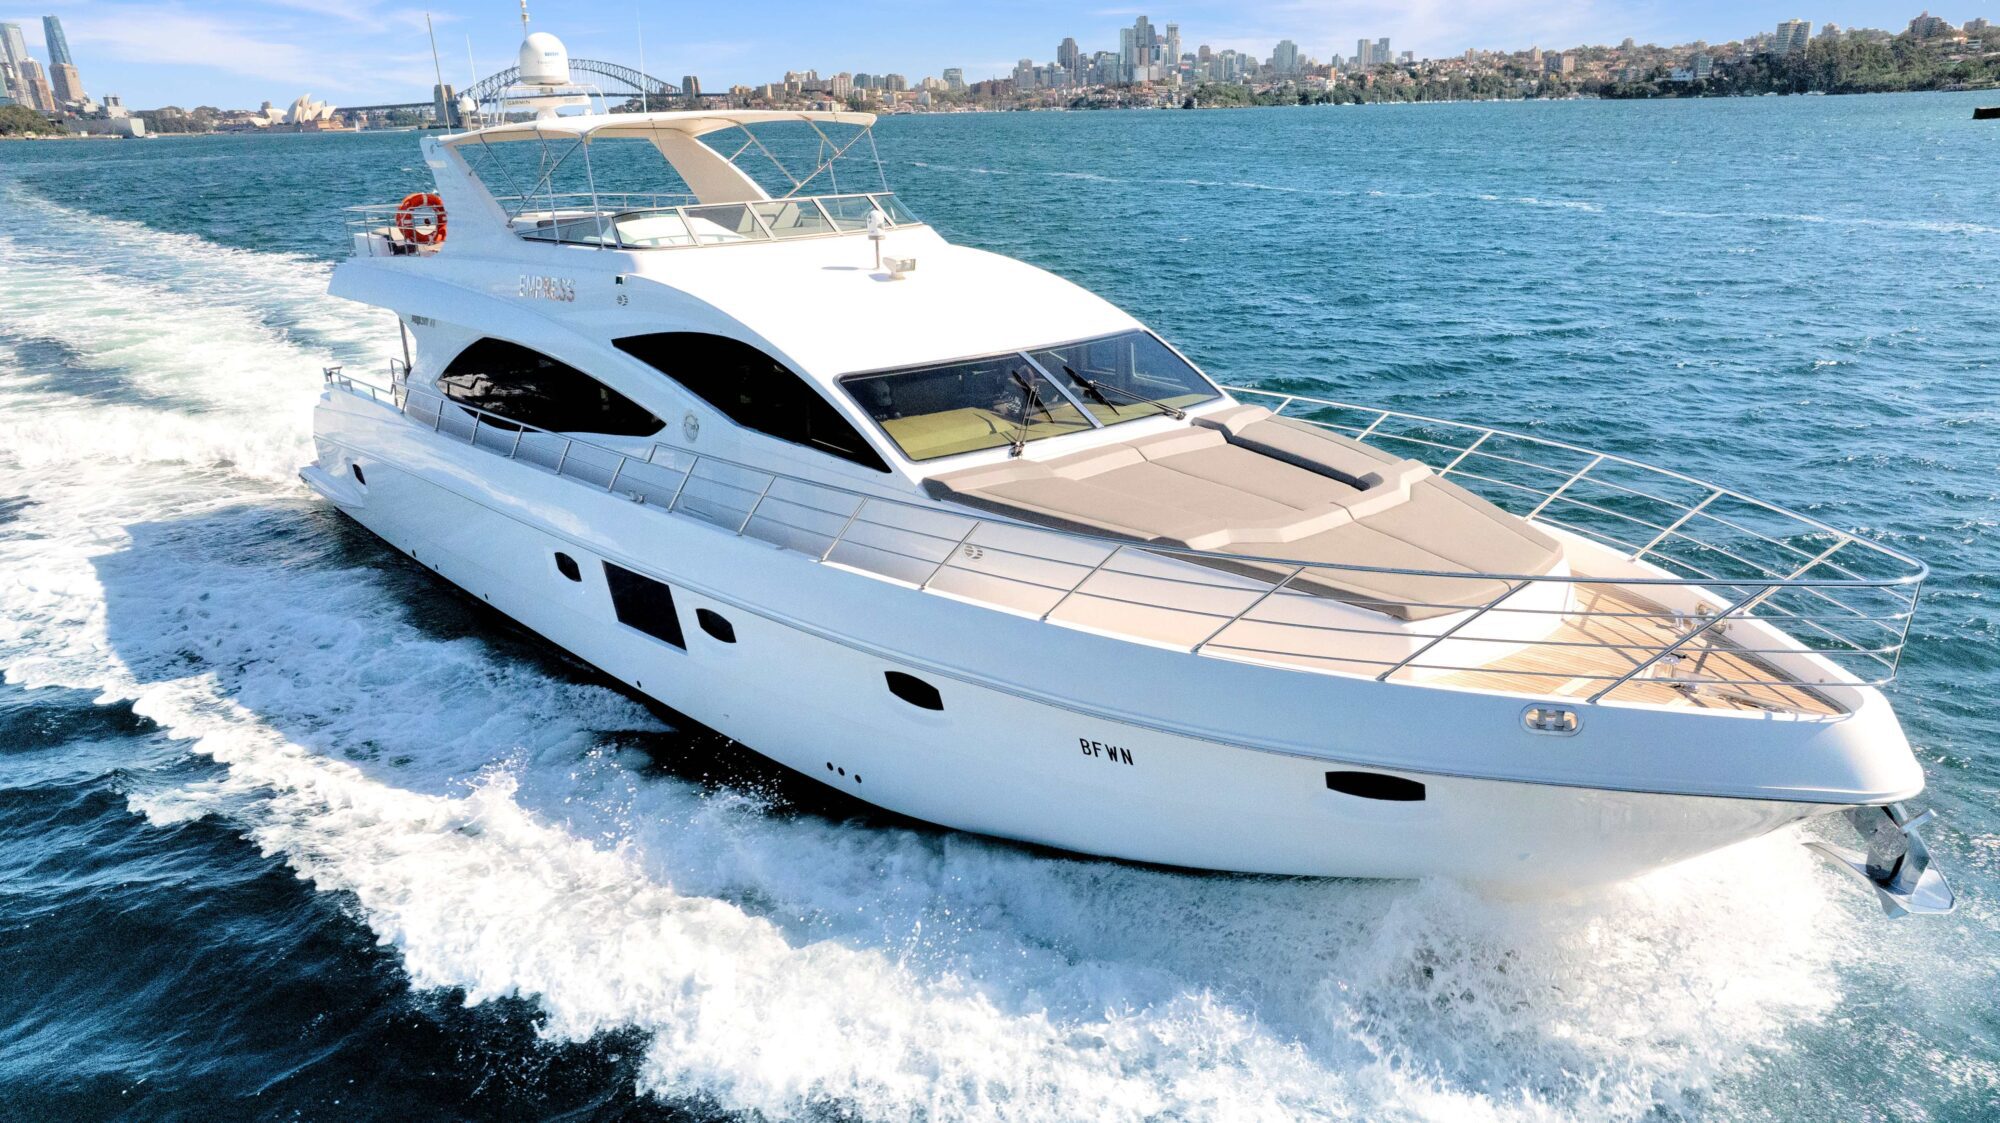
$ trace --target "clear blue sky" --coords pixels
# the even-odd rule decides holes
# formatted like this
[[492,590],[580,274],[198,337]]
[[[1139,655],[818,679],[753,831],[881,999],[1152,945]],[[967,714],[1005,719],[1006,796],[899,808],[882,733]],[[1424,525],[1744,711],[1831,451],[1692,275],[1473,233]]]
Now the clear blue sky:
[[[1925,2],[1824,0],[1184,0],[1174,3],[929,0],[756,0],[747,4],[644,0],[531,0],[536,29],[561,35],[575,56],[638,64],[637,28],[644,27],[646,70],[670,81],[694,72],[709,89],[778,79],[787,68],[905,73],[912,79],[960,65],[971,80],[1005,73],[1020,56],[1048,62],[1063,36],[1075,36],[1086,51],[1117,49],[1117,30],[1143,11],[1158,25],[1178,21],[1186,50],[1204,43],[1267,54],[1279,38],[1291,38],[1316,59],[1352,53],[1356,38],[1391,36],[1396,49],[1437,56],[1475,47],[1512,49],[1617,42],[1629,35],[1643,42],[1727,41],[1768,29],[1787,17],[1901,29]],[[135,108],[167,104],[251,107],[267,99],[283,104],[304,92],[348,105],[424,99],[434,78],[421,0],[117,0],[90,2],[0,0],[0,21],[21,23],[33,53],[45,61],[40,16],[60,16],[88,92],[121,94]],[[463,85],[470,66],[483,76],[510,64],[520,37],[517,0],[437,0],[433,8],[446,80]],[[1932,11],[1955,22],[1992,12],[1993,0],[1933,0]]]

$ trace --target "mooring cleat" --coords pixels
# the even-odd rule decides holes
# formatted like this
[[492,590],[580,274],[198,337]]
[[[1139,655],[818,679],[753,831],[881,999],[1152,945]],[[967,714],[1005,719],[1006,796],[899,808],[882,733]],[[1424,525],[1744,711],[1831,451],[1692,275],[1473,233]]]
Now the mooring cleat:
[[1811,841],[1806,844],[1874,889],[1887,917],[1896,918],[1912,914],[1933,915],[1951,913],[1956,907],[1955,895],[1943,874],[1932,867],[1929,851],[1917,828],[1933,817],[1928,810],[1912,817],[1901,804],[1852,808],[1846,816],[1867,845],[1865,853],[1821,841]]

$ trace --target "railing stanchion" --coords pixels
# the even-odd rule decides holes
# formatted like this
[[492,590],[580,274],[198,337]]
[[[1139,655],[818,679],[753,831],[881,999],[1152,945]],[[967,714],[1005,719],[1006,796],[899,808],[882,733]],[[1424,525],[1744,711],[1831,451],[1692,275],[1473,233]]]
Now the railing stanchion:
[[[969,539],[983,524],[981,520],[975,519],[967,529],[939,561],[919,587],[920,591],[926,589],[965,546]],[[1047,613],[1041,619],[1047,619]]]
[[556,475],[561,476],[568,456],[573,445],[573,441],[566,439],[563,450],[553,470]]
[[1190,649],[1190,653],[1198,654],[1225,631],[1243,619],[1291,583],[1307,566],[1302,564],[1297,566],[1281,580],[1267,590],[1234,616],[1223,623]]
[[767,481],[757,499],[752,505],[736,533],[740,536],[746,531],[749,524],[755,517],[762,503],[769,493],[777,478],[775,475],[767,475]]
[[607,492],[611,492],[615,490],[615,485],[622,473],[622,469],[627,458],[621,455],[614,467],[614,471],[606,485]]
[[1377,676],[1375,681],[1386,681],[1397,672],[1411,665],[1418,659],[1471,624],[1531,583],[1521,580],[1509,586],[1498,596],[1443,632],[1429,640],[1406,657]]
[[1040,621],[1046,621],[1086,584],[1107,566],[1111,560],[1123,551],[1125,545],[1121,544],[1107,554],[1081,579],[1059,598],[1057,602],[1041,615]]
[[525,433],[525,427],[516,428],[516,435],[511,447],[508,455],[510,460],[516,458],[520,446]]
[[844,539],[870,501],[869,497],[862,497],[848,517],[842,528],[831,540],[825,550],[820,556],[819,561],[825,562]]
[[664,509],[670,513],[674,510],[701,459],[700,455],[695,455],[688,466],[684,471],[683,478],[677,486],[672,496]]
[[1607,458],[1606,454],[1597,454],[1589,463],[1572,475],[1561,485],[1542,500],[1525,518],[1532,520],[1537,516],[1556,499],[1561,496],[1572,486],[1579,481]]
[[1633,556],[1633,561],[1638,561],[1698,515],[1724,493],[1718,488],[1713,490],[1694,507],[1686,509],[1683,514],[1671,524],[1662,530]]
[[1475,452],[1485,441],[1493,435],[1493,430],[1485,430],[1468,446],[1464,449],[1443,469],[1436,474],[1441,478],[1457,468],[1464,460]]

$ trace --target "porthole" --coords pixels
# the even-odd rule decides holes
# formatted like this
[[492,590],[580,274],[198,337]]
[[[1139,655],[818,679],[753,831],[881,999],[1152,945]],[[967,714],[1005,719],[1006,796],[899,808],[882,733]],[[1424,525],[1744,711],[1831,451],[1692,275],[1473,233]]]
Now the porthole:
[[577,562],[571,556],[557,551],[554,556],[556,568],[561,575],[572,582],[581,582],[581,573]]
[[696,610],[698,624],[705,633],[720,642],[727,644],[735,644],[736,638],[732,623],[717,613],[704,607]]
[[940,711],[944,708],[939,691],[929,683],[903,672],[889,671],[884,674],[890,692],[907,703],[922,709]]
[[1423,783],[1392,775],[1355,771],[1330,771],[1325,774],[1325,782],[1328,789],[1355,797],[1386,802],[1417,802],[1426,799],[1426,789]]
[[356,463],[350,465],[350,471],[355,480],[365,487],[367,483],[362,466]]

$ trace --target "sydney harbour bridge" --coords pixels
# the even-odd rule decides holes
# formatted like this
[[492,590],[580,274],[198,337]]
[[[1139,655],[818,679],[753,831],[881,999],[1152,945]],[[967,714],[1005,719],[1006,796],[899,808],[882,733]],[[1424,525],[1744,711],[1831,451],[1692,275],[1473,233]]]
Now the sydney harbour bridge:
[[[665,81],[628,66],[596,60],[574,58],[569,61],[570,70],[580,83],[595,84],[611,98],[623,94],[662,109],[683,105],[686,92],[681,85]],[[457,92],[453,96],[467,95],[482,103],[495,99],[519,79],[519,67],[509,67]],[[337,112],[348,115],[382,111],[436,109],[436,101],[427,101],[350,107],[341,107]],[[695,97],[715,96],[696,92]]]

